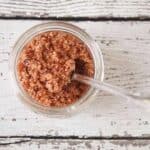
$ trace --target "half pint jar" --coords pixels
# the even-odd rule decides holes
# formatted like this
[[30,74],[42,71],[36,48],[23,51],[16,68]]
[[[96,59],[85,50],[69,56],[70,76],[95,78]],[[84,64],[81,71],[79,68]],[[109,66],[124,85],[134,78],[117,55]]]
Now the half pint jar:
[[103,80],[104,72],[103,60],[102,56],[101,51],[94,39],[83,30],[76,26],[69,23],[62,22],[58,21],[51,21],[53,22],[43,23],[35,26],[29,29],[23,34],[20,37],[15,44],[13,48],[13,50],[11,54],[10,65],[11,75],[16,94],[19,98],[21,100],[36,112],[40,112],[47,115],[57,117],[64,117],[69,116],[80,110],[81,110],[91,102],[94,98],[96,94],[96,90],[91,87],[88,90],[88,91],[77,100],[73,103],[62,107],[46,106],[44,106],[39,103],[34,98],[29,95],[27,91],[25,91],[19,79],[17,65],[23,50],[26,45],[35,37],[43,33],[52,32],[60,32],[72,35],[82,41],[87,47],[91,57],[93,61],[94,67],[94,73],[93,77],[98,80],[102,81]]

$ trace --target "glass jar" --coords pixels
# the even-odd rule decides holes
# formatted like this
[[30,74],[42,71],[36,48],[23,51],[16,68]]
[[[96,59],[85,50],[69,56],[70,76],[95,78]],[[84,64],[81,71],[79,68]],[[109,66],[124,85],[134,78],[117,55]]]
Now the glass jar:
[[49,116],[64,117],[69,116],[80,110],[81,110],[91,102],[94,98],[96,94],[97,93],[95,89],[91,87],[90,88],[87,93],[74,103],[65,107],[59,108],[42,106],[30,97],[23,89],[19,81],[17,73],[17,63],[20,53],[25,45],[35,36],[43,32],[56,30],[60,31],[64,31],[70,33],[74,35],[83,41],[88,47],[92,57],[93,57],[94,63],[94,67],[95,71],[94,78],[100,81],[103,81],[104,71],[103,59],[102,56],[101,51],[99,47],[92,37],[89,35],[83,30],[76,26],[69,23],[62,22],[58,21],[51,21],[53,22],[44,23],[34,26],[26,31],[24,34],[22,34],[15,44],[13,48],[13,50],[11,54],[10,65],[11,75],[13,83],[13,86],[15,86],[15,90],[16,94],[19,98],[21,100],[26,104],[31,107],[34,111],[49,115]]

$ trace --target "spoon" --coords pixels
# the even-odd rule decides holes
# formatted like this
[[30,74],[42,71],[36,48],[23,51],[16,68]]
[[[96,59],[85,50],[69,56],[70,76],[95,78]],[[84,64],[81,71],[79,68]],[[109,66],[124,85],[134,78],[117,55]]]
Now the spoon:
[[142,105],[142,102],[144,107],[147,104],[150,105],[150,95],[145,95],[145,93],[139,92],[135,93],[127,91],[118,87],[112,85],[104,82],[103,81],[99,81],[90,77],[83,75],[75,73],[72,75],[72,79],[89,85],[97,89],[106,91],[114,95],[123,97],[129,100],[134,99],[136,103]]

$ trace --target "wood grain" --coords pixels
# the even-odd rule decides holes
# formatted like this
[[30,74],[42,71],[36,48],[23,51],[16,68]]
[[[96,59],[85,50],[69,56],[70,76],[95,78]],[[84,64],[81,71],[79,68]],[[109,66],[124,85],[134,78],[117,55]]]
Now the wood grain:
[[[10,52],[12,51],[12,47],[19,36],[27,29],[36,24],[41,23],[41,21],[26,21],[22,20],[18,21],[2,20],[0,22],[0,111],[0,136],[49,136],[71,136],[84,137],[82,136],[91,137],[143,137],[150,137],[150,117],[147,109],[128,102],[122,98],[112,96],[106,92],[101,92],[89,107],[73,117],[69,118],[48,118],[34,113],[29,109],[22,105],[19,99],[13,92],[13,85],[10,84],[10,80],[8,64]],[[150,85],[150,50],[149,52],[150,44],[150,22],[113,22],[108,21],[104,22],[71,22],[74,24],[82,28],[90,34],[97,41],[100,46],[104,56],[105,70],[105,81],[118,86],[128,89],[128,90],[149,89]]]
[[1,138],[0,141],[0,150],[19,150],[34,149],[45,150],[49,149],[54,150],[60,150],[58,149],[65,150],[150,150],[150,140],[80,140],[66,139],[68,140],[62,139],[40,139],[22,138],[13,138],[4,139],[6,138]]
[[95,17],[102,18],[150,18],[150,1],[148,0],[75,0],[77,1],[71,0],[50,0],[52,1],[46,0],[21,0],[23,1],[17,0],[1,0],[0,3],[0,16],[14,17],[18,16],[19,17],[37,17],[37,18],[41,17],[45,18],[50,17],[80,17],[97,18]]

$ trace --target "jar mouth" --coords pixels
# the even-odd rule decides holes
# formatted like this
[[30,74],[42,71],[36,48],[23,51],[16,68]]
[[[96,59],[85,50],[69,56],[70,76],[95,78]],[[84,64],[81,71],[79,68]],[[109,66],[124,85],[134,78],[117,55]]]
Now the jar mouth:
[[49,31],[62,31],[70,33],[75,36],[77,37],[85,43],[89,50],[93,60],[94,64],[94,78],[98,80],[103,81],[104,73],[104,69],[103,60],[102,56],[101,51],[98,45],[93,39],[92,37],[88,35],[85,31],[76,26],[69,23],[67,23],[59,21],[51,21],[53,22],[44,23],[34,26],[26,31],[27,32],[23,33],[15,44],[13,50],[11,54],[10,65],[11,74],[13,78],[14,84],[18,95],[22,97],[20,99],[25,103],[32,107],[34,109],[40,112],[48,114],[52,113],[55,114],[63,112],[64,113],[70,113],[74,111],[74,110],[78,110],[81,106],[79,105],[82,105],[89,101],[89,99],[95,95],[96,94],[96,90],[91,87],[90,88],[85,94],[74,103],[66,106],[64,107],[51,107],[43,106],[30,97],[25,91],[21,85],[19,79],[18,80],[17,68],[17,64],[18,58],[20,55],[20,53],[27,42],[29,41],[35,36],[41,33]]

